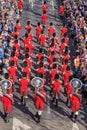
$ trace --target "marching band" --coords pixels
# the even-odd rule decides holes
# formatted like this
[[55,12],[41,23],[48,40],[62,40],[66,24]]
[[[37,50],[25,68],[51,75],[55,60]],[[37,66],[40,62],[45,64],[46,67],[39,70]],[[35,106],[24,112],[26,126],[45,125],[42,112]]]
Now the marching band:
[[[20,20],[17,20],[15,24],[14,25],[14,29],[12,33],[11,34],[12,39],[13,39],[11,56],[9,59],[9,66],[7,70],[8,73],[6,73],[4,78],[5,78],[4,82],[0,81],[0,94],[2,90],[2,94],[0,96],[0,100],[3,104],[4,114],[4,119],[6,123],[9,122],[9,114],[11,113],[12,109],[12,104],[15,103],[13,97],[14,99],[14,88],[18,78],[19,89],[20,91],[21,100],[20,100],[23,105],[26,106],[26,98],[28,98],[29,92],[29,85],[31,84],[34,88],[34,105],[36,110],[36,114],[35,116],[37,123],[40,123],[41,116],[43,111],[45,107],[46,99],[45,85],[49,82],[50,85],[48,86],[50,90],[50,93],[52,97],[52,101],[54,104],[54,101],[57,108],[59,106],[58,102],[61,95],[61,85],[64,90],[64,95],[67,99],[66,103],[68,106],[68,103],[71,110],[71,117],[74,123],[75,121],[76,123],[78,113],[80,108],[81,100],[80,87],[81,89],[82,85],[81,81],[77,79],[73,80],[73,73],[71,72],[70,63],[69,64],[70,58],[70,51],[68,47],[69,39],[66,35],[67,33],[67,29],[65,25],[59,30],[61,31],[60,36],[61,41],[60,46],[58,43],[59,41],[56,35],[57,34],[56,29],[53,24],[54,23],[50,22],[50,25],[47,30],[48,30],[48,34],[46,37],[45,33],[44,28],[46,29],[46,25],[48,21],[48,7],[46,2],[45,0],[41,8],[42,12],[41,21],[37,23],[37,27],[35,28],[36,34],[36,43],[37,41],[39,51],[35,57],[37,61],[35,65],[37,67],[36,72],[36,77],[34,77],[31,81],[31,76],[32,68],[31,70],[32,62],[33,51],[35,47],[33,44],[33,41],[34,37],[32,33],[31,34],[33,27],[30,21],[27,21],[27,23],[25,27],[25,33],[24,38],[20,38],[21,34],[21,29]],[[19,61],[21,47],[20,42],[23,43],[23,51],[22,58],[21,73],[21,77],[20,79],[17,75],[18,67],[18,59]],[[24,3],[22,0],[18,0],[17,3],[19,14],[22,18],[22,14]],[[62,5],[60,8],[60,13],[61,17],[63,17],[65,8]],[[58,59],[59,59],[61,64],[61,68],[60,68],[58,63]],[[49,64],[45,63],[45,61],[46,57],[48,63]],[[49,72],[48,76],[47,73],[46,67],[48,67],[48,74]],[[46,49],[47,53],[46,55],[44,50]],[[46,75],[49,78],[47,79],[46,80]],[[29,0],[29,4],[31,2],[33,2]],[[59,48],[59,53],[57,49],[57,48]],[[11,85],[8,85],[10,81]]]

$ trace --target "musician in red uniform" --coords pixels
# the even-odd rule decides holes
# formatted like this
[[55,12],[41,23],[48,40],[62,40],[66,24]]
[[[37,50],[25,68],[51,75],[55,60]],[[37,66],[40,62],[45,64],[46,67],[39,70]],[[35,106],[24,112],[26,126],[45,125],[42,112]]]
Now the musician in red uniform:
[[17,50],[19,53],[20,49],[20,45],[18,41],[19,40],[15,40],[13,43],[13,46],[11,46],[16,48],[16,52]]
[[43,62],[40,62],[39,67],[36,71],[36,75],[37,74],[41,73],[44,77],[44,74],[46,74],[46,71],[45,71]]
[[22,71],[23,72],[27,73],[27,78],[30,82],[30,72],[31,70],[28,66],[28,65],[27,61],[25,61],[24,60],[23,65],[24,69],[23,67]]
[[50,52],[54,52],[55,56],[57,52],[56,48],[57,50],[56,46],[57,47],[55,43],[54,45],[54,40],[52,40],[52,44],[51,42],[50,46],[48,50],[48,56],[52,53]]
[[40,35],[39,36],[39,40],[41,48],[42,46],[46,46],[46,36],[43,31],[43,29]]
[[65,7],[62,5],[60,5],[59,10],[60,16],[64,16],[65,11]]
[[46,14],[46,11],[44,11],[41,18],[41,23],[44,25],[46,25],[48,17]]
[[52,81],[54,80],[56,74],[58,74],[58,65],[57,64],[53,64],[52,68],[50,72],[50,82],[52,85]]
[[17,20],[15,26],[14,24],[14,28],[16,28],[20,35],[21,26],[19,20]]
[[43,49],[41,48],[40,47],[39,52],[36,56],[37,60],[37,64],[40,63],[40,59],[43,57],[45,57],[45,54],[43,54]]
[[28,46],[29,41],[28,34],[26,32],[24,39],[22,39],[23,41],[24,47],[24,49],[27,44]]
[[47,9],[48,7],[45,0],[44,3],[42,6],[42,11],[45,12],[43,11],[47,12]]
[[66,70],[63,74],[64,87],[64,91],[66,95],[66,87],[68,83],[72,77],[73,74],[72,73],[70,70],[70,66],[67,66]]
[[31,56],[30,58],[28,53],[26,53],[24,57],[23,63],[25,61],[26,61],[28,65],[29,68],[31,68],[32,63]]
[[15,84],[16,81],[16,76],[17,68],[13,65],[15,65],[14,61],[11,61],[10,66],[7,70],[8,70],[10,78],[11,79],[12,79]]
[[39,35],[40,35],[43,29],[39,21],[37,24],[36,31],[36,35],[37,39],[39,39]]
[[58,106],[58,100],[60,95],[60,91],[61,81],[59,79],[59,74],[56,74],[55,77],[54,81],[52,82],[53,86],[53,101],[52,99],[53,103],[55,99],[56,101],[56,106]]
[[[4,116],[5,123],[8,123],[9,121],[9,116],[12,110],[12,103],[14,102],[13,97],[12,90],[12,86],[9,86],[7,89],[7,86],[4,86],[6,90],[7,93],[2,95],[1,96],[0,100],[3,104]],[[9,78],[9,74],[7,73],[5,73],[5,79],[11,82],[12,83],[10,79]],[[5,90],[4,89],[4,91],[5,91]]]
[[25,51],[27,49],[29,49],[29,56],[32,57],[32,55],[34,47],[31,41],[29,41],[29,44],[25,45],[25,49],[24,47]]
[[59,46],[59,51],[60,55],[63,55],[64,50],[67,45],[66,45],[64,37],[62,40],[61,38],[61,42]]
[[39,87],[39,89],[37,93],[35,94],[34,99],[34,104],[37,111],[35,116],[37,119],[37,123],[40,123],[40,120],[42,113],[43,112],[46,100],[46,94],[43,90],[42,87]]
[[79,111],[81,102],[81,94],[77,93],[73,93],[75,94],[72,94],[70,98],[71,108],[71,117],[74,123],[76,122]]
[[61,74],[63,74],[65,72],[68,65],[68,60],[66,59],[61,68]]
[[55,31],[55,29],[52,22],[51,21],[50,26],[48,29],[48,36],[51,37]]
[[24,4],[23,0],[18,0],[17,5],[18,3],[19,14],[21,15],[23,8]]
[[[23,78],[19,79],[20,88],[21,100],[22,105],[23,103],[23,97],[24,95],[27,99],[28,97],[28,90],[29,80],[27,78],[27,73],[25,72],[22,73],[22,77]],[[24,102],[24,105],[26,105],[26,102]]]
[[33,39],[33,33],[32,35],[31,30],[28,30],[28,38],[31,43]]
[[27,33],[28,30],[32,30],[32,26],[30,22],[31,21],[27,21],[27,25],[25,27]]
[[20,34],[17,30],[17,28],[14,28],[14,30],[11,35],[13,38],[21,36],[20,35]]
[[8,95],[2,95],[0,99],[0,100],[3,104],[4,116],[5,123],[8,123],[9,121],[9,114],[11,113],[12,109],[12,105],[13,101],[10,97],[10,95],[6,96]]
[[14,61],[14,66],[17,66],[18,60],[19,59],[15,56],[15,52],[13,52],[12,51],[11,56],[9,60],[9,64],[11,61]]
[[66,34],[68,30],[67,29],[64,23],[63,28],[62,26],[60,30],[61,32],[60,38],[61,36],[61,38],[65,36],[63,35]]

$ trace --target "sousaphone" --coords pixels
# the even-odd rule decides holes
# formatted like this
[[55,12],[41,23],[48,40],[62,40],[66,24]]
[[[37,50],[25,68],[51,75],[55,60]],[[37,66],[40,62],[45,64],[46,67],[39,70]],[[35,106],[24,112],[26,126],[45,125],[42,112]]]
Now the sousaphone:
[[8,80],[1,80],[0,83],[0,97],[2,97],[4,95],[11,99],[12,101],[13,99],[13,97],[12,96],[8,94],[8,90],[11,86],[12,88],[12,83]]
[[39,87],[43,85],[44,83],[43,79],[39,77],[36,77],[31,80],[31,84],[35,89],[36,92],[39,91]]
[[45,103],[46,99],[44,95],[40,92],[41,87],[45,84],[44,83],[43,79],[39,77],[36,77],[31,80],[31,84],[35,89],[35,93],[41,97],[42,97]]
[[82,84],[81,80],[77,79],[78,78],[74,78],[70,81],[70,85],[71,85],[73,89],[73,93],[77,94],[80,89],[81,89],[82,85]]

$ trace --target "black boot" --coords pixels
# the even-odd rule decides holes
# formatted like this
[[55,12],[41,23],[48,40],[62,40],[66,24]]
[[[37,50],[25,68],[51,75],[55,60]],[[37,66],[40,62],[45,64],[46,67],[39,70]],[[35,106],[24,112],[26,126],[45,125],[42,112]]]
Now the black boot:
[[56,105],[54,106],[58,107],[58,99],[56,99]]
[[23,105],[23,96],[21,96],[21,102]]
[[69,99],[67,97],[66,105],[68,105],[69,101]]
[[9,122],[9,115],[10,114],[6,113],[4,119],[6,124],[7,123]]
[[52,102],[56,101],[55,100],[55,97],[53,97]]
[[74,120],[73,122],[76,123],[77,119],[77,115],[75,115]]
[[35,117],[37,118],[38,117],[38,113],[37,111]]
[[71,112],[71,118],[73,118],[74,114],[74,112]]
[[39,116],[36,118],[38,118],[37,123],[41,123],[40,122],[41,115],[37,115]]

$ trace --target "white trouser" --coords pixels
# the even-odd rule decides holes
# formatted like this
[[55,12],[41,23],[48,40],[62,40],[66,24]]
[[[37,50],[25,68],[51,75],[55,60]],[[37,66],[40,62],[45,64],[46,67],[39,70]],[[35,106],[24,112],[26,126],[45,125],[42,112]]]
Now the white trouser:
[[56,99],[59,99],[58,94],[56,91]]
[[75,115],[78,115],[79,113],[79,111],[77,111],[76,110]]
[[38,110],[38,115],[42,115],[42,110]]

